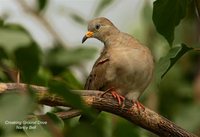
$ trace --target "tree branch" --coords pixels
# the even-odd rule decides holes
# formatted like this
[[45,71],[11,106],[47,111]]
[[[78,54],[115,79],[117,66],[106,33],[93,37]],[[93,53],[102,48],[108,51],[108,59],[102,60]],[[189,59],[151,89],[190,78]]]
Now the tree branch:
[[200,21],[200,4],[199,0],[194,0],[195,4],[196,11],[197,17]]
[[[115,114],[124,118],[135,124],[156,134],[163,137],[197,137],[197,136],[179,127],[174,123],[165,118],[153,111],[145,107],[145,109],[139,108],[129,100],[125,99],[124,104],[123,106],[119,106],[117,101],[113,98],[111,94],[105,94],[105,96],[101,97],[102,93],[101,91],[81,90],[75,90],[75,92],[80,93],[80,94],[87,105],[89,105],[97,109]],[[37,94],[39,103],[51,106],[70,106],[62,98],[54,95],[49,94],[47,88],[38,86],[32,86],[33,89],[37,90]],[[26,84],[4,83],[0,83],[0,94],[9,92],[9,90],[18,89],[26,89]],[[63,115],[57,115],[64,119]],[[65,112],[61,113],[64,114]]]
[[[81,111],[79,110],[73,109],[71,110],[59,112],[53,113],[62,119],[68,119],[81,115]],[[38,118],[45,116],[43,115],[30,115],[26,118],[31,119],[36,117],[40,117]]]

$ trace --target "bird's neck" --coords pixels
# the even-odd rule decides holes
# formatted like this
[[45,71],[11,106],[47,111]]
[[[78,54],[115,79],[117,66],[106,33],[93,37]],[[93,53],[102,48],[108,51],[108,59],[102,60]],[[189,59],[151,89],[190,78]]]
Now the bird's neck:
[[114,45],[114,44],[118,38],[119,34],[120,36],[120,31],[115,31],[117,32],[113,32],[108,35],[104,38],[103,42],[106,48],[107,47],[110,45]]

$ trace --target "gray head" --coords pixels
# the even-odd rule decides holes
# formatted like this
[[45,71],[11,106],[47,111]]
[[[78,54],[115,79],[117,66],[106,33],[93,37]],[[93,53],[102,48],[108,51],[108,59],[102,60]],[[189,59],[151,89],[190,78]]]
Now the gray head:
[[89,20],[88,27],[88,31],[84,37],[83,36],[82,43],[83,43],[89,38],[96,38],[103,42],[105,42],[106,38],[113,34],[118,33],[119,31],[114,25],[111,21],[104,17],[98,17],[100,18],[96,18],[90,21]]

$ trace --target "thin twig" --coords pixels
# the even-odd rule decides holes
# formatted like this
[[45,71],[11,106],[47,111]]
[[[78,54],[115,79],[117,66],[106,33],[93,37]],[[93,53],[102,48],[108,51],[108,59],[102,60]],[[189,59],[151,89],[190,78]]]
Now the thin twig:
[[198,20],[200,21],[200,1],[198,0],[194,0],[195,4],[196,12]]
[[[34,10],[29,7],[24,0],[17,0],[20,5],[25,12],[30,14],[31,15],[36,19],[42,24],[45,29],[46,27],[46,29],[55,39],[57,43],[57,44],[61,43],[59,44],[65,45],[66,48],[67,46],[66,42],[61,38],[61,37],[58,33],[52,26],[49,22],[51,21],[47,21],[45,17],[44,17],[40,14]],[[61,45],[57,45],[57,46],[61,46]]]

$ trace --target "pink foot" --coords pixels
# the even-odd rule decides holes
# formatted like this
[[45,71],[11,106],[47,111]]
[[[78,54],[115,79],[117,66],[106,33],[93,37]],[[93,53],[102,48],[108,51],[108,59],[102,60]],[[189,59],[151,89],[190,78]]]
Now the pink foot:
[[141,107],[144,112],[145,108],[138,100],[136,101],[132,100],[133,104],[136,104],[137,109],[140,110]]
[[117,99],[119,105],[121,106],[122,103],[125,99],[126,98],[120,95],[120,94],[115,91],[111,91],[112,96]]
[[115,99],[117,99],[119,105],[120,107],[122,103],[125,99],[125,97],[124,97],[118,93],[117,94],[115,87],[114,89],[113,87],[105,91],[102,95],[103,96],[108,92],[110,92]]
[[134,105],[136,105],[136,107],[139,113],[142,112],[139,110],[143,109],[141,110],[145,111],[145,107],[138,101],[132,100],[133,105],[132,105],[130,109],[128,109],[128,113],[131,113],[131,109],[135,109]]

